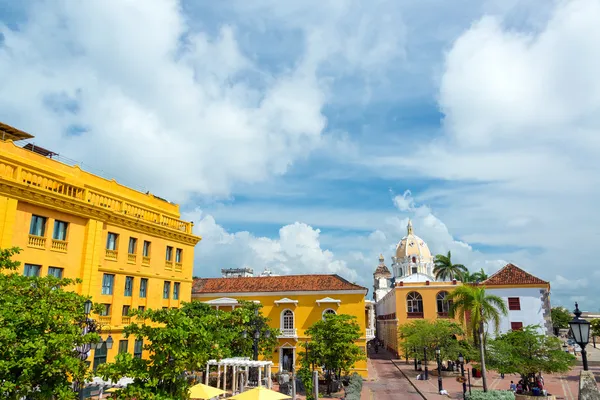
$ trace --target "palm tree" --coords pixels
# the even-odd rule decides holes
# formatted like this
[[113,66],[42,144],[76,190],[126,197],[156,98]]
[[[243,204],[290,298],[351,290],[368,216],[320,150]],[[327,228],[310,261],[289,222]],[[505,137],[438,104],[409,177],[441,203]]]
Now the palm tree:
[[474,272],[476,273],[471,274],[471,278],[472,278],[474,282],[482,282],[489,278],[488,277],[488,276],[483,269],[482,267],[480,270],[481,271]]
[[499,329],[501,315],[507,315],[508,311],[505,303],[500,297],[486,293],[485,287],[468,285],[456,288],[453,292],[449,294],[448,299],[452,301],[450,309],[450,315],[453,319],[456,315],[462,324],[468,313],[468,328],[474,335],[477,334],[481,363],[482,382],[484,391],[487,392],[487,385],[484,348],[484,325],[492,322],[497,332]]
[[467,268],[461,264],[453,264],[451,258],[451,253],[449,250],[447,255],[443,255],[439,254],[435,256],[435,261],[434,259],[435,266],[433,270],[436,279],[445,280],[449,278],[451,280],[455,279],[455,277],[460,277],[462,273],[467,272]]
[[463,283],[472,283],[476,282],[474,274],[472,274],[467,270],[468,271],[461,272],[459,278]]

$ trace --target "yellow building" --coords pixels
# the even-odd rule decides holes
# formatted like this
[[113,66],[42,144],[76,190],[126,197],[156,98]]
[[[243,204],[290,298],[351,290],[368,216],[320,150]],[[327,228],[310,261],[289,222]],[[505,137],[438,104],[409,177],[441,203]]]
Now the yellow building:
[[[300,343],[309,340],[304,331],[328,313],[355,315],[364,335],[357,343],[366,351],[366,341],[373,337],[373,329],[367,330],[367,319],[365,297],[369,289],[351,283],[337,275],[291,275],[281,276],[195,279],[191,299],[204,302],[220,309],[230,310],[238,304],[237,300],[256,301],[263,305],[262,312],[270,321],[270,326],[281,330],[277,348],[271,359],[279,370],[290,370],[292,363],[298,367],[297,353],[301,351]],[[359,361],[354,370],[363,377],[367,376],[366,361]]]
[[109,361],[119,352],[126,351],[141,356],[141,342],[124,338],[122,329],[131,319],[125,315],[132,309],[154,309],[179,306],[181,302],[190,301],[191,295],[194,247],[200,239],[192,234],[192,223],[180,220],[179,207],[151,194],[140,192],[53,159],[57,154],[30,144],[19,146],[14,141],[33,138],[28,134],[0,122],[0,248],[17,247],[23,249],[16,259],[20,261],[22,274],[43,276],[50,275],[83,280],[72,289],[104,306],[104,313],[96,317],[102,325],[105,340],[109,331],[114,341],[113,349],[100,348],[88,359],[94,365]]

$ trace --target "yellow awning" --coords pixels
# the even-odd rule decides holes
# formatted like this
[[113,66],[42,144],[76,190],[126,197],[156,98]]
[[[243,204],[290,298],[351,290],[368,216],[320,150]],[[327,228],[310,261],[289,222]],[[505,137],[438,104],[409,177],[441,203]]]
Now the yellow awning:
[[253,389],[234,396],[229,399],[250,400],[274,400],[291,399],[291,397],[281,393],[268,389],[264,387],[258,387]]
[[226,392],[221,389],[205,385],[201,383],[191,387],[189,390],[191,400],[192,399],[210,399]]

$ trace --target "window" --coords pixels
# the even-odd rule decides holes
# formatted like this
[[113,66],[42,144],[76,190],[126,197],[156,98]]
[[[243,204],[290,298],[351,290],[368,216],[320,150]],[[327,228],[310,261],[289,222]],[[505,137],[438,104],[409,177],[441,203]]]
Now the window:
[[99,365],[106,363],[107,359],[107,346],[105,342],[104,342],[101,347],[101,348],[95,350],[93,365],[93,370],[95,371]]
[[102,294],[105,295],[112,295],[113,293],[113,289],[114,279],[115,275],[111,274],[105,274],[103,275]]
[[120,354],[123,353],[127,353],[128,349],[128,340],[120,340],[119,343],[118,353]]
[[118,234],[109,232],[107,238],[107,242],[106,249],[116,251],[117,249]]
[[448,292],[444,291],[438,293],[436,298],[437,302],[437,309],[438,315],[443,316],[448,316],[449,311],[452,304],[452,301],[448,300],[447,298],[449,294]]
[[179,282],[175,282],[173,288],[173,299],[175,300],[179,300],[179,296],[180,284]]
[[46,220],[48,220],[44,217],[35,215],[32,215],[30,226],[30,235],[39,236],[44,236],[45,234]]
[[130,276],[126,276],[124,294],[124,296],[131,297],[132,295],[134,278]]
[[53,239],[55,240],[66,241],[68,223],[63,221],[55,220],[54,224]]
[[178,248],[176,250],[175,258],[175,262],[177,263],[181,263],[182,261],[182,254],[183,250]]
[[423,304],[422,297],[419,293],[415,292],[410,292],[407,296],[407,312],[410,313],[417,313],[422,314],[423,312]]
[[55,267],[49,267],[48,270],[48,276],[53,276],[60,279],[63,277],[63,268]]
[[166,249],[166,261],[172,261],[173,251],[173,247],[169,246],[167,246]]
[[147,290],[148,280],[147,278],[141,278],[140,282],[140,286],[139,297],[142,298],[146,298],[147,294]]
[[40,277],[41,265],[25,264],[24,269],[24,276],[33,277]]
[[509,296],[508,301],[509,310],[520,310],[520,298],[518,297],[510,297]]
[[523,323],[521,322],[511,322],[511,330],[522,330],[523,327]]
[[105,304],[107,303],[101,305],[103,306],[103,307],[100,313],[101,316],[110,316],[111,308],[111,304]]
[[170,287],[171,283],[170,281],[166,281],[164,282],[163,293],[163,299],[169,299],[170,293]]
[[127,316],[129,315],[130,307],[129,305],[123,305],[122,310],[122,316]]
[[137,238],[131,237],[129,238],[128,253],[129,254],[136,254],[137,242]]
[[324,311],[322,315],[323,319],[325,319],[325,316],[328,315],[335,315],[337,314],[335,310],[331,309],[328,309],[324,310]]
[[282,330],[290,330],[294,329],[294,313],[290,310],[284,310],[282,314],[282,322],[281,326]]
[[145,311],[145,306],[138,306],[138,310],[142,312]]
[[143,256],[146,257],[150,257],[151,243],[148,241],[144,241],[143,244]]
[[143,339],[136,339],[134,343],[134,358],[140,358],[142,357],[143,345]]

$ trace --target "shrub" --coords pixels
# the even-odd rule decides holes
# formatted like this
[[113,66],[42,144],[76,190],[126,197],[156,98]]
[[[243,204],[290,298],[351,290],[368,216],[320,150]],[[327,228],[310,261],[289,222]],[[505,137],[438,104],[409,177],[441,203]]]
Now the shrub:
[[348,385],[345,390],[346,394],[346,400],[360,400],[363,382],[362,377],[356,373],[354,373],[349,377]]
[[467,394],[467,400],[514,400],[515,397],[513,391],[490,391],[486,392],[480,391],[473,391],[471,395]]

